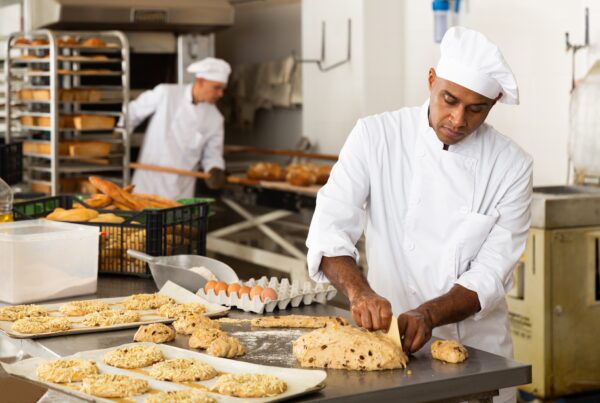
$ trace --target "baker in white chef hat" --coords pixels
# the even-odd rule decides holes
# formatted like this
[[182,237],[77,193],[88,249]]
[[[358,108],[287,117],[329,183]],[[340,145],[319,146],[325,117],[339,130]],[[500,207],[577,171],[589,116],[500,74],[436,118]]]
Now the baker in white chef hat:
[[221,59],[211,57],[207,57],[201,60],[191,63],[187,68],[187,72],[194,75],[196,79],[193,91],[195,99],[211,103],[215,103],[223,96],[223,92],[227,84],[231,69],[229,63]]
[[[441,57],[437,66],[428,70],[429,98],[421,107],[407,107],[362,118],[349,134],[327,183],[320,189],[306,243],[308,272],[314,281],[330,283],[348,297],[353,318],[357,325],[370,330],[387,330],[396,319],[404,351],[413,354],[426,346],[431,337],[456,340],[469,346],[507,357],[512,356],[512,343],[505,297],[515,265],[524,250],[530,223],[530,206],[532,195],[532,158],[513,141],[484,122],[495,103],[518,104],[518,90],[515,78],[498,47],[478,32],[460,27],[448,29],[441,43]],[[361,269],[356,242],[364,234],[366,242],[367,277]],[[516,398],[513,390],[502,390],[494,401],[513,402]]]
[[[208,57],[188,65],[187,71],[195,76],[194,84],[159,84],[153,89],[143,93],[129,104],[129,127],[133,129],[150,117],[138,161],[145,164],[184,170],[202,170],[208,174],[205,182],[209,189],[219,189],[225,184],[226,178],[223,154],[224,144],[224,118],[215,104],[223,95],[232,68],[225,60]],[[174,200],[192,197],[198,195],[193,177],[138,169],[134,172],[133,181],[138,193],[156,194]]]
[[[455,144],[474,131],[484,121],[492,107],[497,101],[508,104],[519,104],[519,96],[517,82],[508,64],[497,46],[479,32],[462,27],[451,27],[446,33],[440,45],[441,56],[436,69],[431,68],[429,72],[429,86],[431,93],[430,122],[441,141],[448,145]],[[458,108],[452,117],[445,114],[443,106],[453,104],[461,101],[466,108]],[[442,106],[442,110],[438,111],[437,106]]]

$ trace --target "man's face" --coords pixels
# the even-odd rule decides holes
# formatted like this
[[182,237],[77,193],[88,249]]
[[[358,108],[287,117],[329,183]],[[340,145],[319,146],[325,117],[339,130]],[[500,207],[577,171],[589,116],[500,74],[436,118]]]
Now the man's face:
[[224,89],[226,88],[226,84],[221,82],[206,80],[201,78],[197,78],[195,84],[199,98],[207,102],[212,104],[216,104],[218,100],[222,98],[224,93]]
[[459,85],[436,76],[435,70],[431,67],[428,78],[430,93],[429,122],[440,141],[448,145],[456,144],[475,131],[485,120],[492,107],[500,96],[495,100],[484,96]]

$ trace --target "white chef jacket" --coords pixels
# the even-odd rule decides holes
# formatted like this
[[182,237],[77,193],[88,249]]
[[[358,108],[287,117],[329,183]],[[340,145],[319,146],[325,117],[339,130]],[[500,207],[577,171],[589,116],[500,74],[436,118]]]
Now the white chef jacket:
[[511,287],[512,269],[524,249],[530,221],[530,204],[532,192],[532,158],[513,142],[485,123],[473,133],[446,151],[428,121],[429,101],[421,107],[407,108],[360,119],[350,134],[333,169],[328,182],[318,193],[316,206],[307,240],[309,273],[315,281],[324,282],[328,280],[319,269],[321,257],[352,256],[358,261],[357,242],[364,230],[366,239],[366,252],[369,265],[368,280],[373,290],[389,300],[396,316],[449,291],[455,283],[477,293],[481,308],[479,312],[463,321],[434,329],[433,336],[454,339],[470,346],[507,357],[512,357],[512,343],[509,330],[505,294]]
[[[196,170],[201,162],[203,170],[207,172],[214,167],[224,169],[223,149],[224,137],[224,119],[215,105],[206,102],[194,104],[192,100],[192,84],[184,85],[161,84],[150,90],[143,93],[129,104],[129,127],[132,129],[153,113],[147,129],[138,162],[187,170]],[[186,176],[142,170],[136,170],[132,180],[137,192],[155,194],[174,200],[194,196],[195,178]]]

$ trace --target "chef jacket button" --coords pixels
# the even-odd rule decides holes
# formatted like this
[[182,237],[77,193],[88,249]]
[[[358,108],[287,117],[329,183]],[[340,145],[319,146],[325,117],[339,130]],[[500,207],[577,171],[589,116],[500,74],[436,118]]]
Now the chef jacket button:
[[468,212],[468,208],[464,206],[460,208],[460,212],[463,214],[467,214]]

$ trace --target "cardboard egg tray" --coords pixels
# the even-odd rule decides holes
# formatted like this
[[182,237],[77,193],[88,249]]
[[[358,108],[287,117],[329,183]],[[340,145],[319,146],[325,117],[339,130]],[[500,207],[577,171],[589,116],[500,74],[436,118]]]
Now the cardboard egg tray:
[[315,284],[309,281],[304,282],[296,281],[291,282],[286,278],[280,280],[276,277],[268,278],[264,276],[257,280],[253,278],[245,282],[239,282],[239,284],[247,286],[251,288],[256,285],[266,288],[273,288],[277,293],[277,299],[262,301],[259,295],[255,295],[254,298],[250,298],[248,294],[243,294],[241,299],[235,291],[229,297],[226,292],[222,290],[217,294],[211,288],[207,294],[202,288],[196,294],[212,302],[227,306],[232,306],[247,312],[252,312],[260,314],[273,312],[275,308],[284,309],[291,307],[297,307],[302,304],[309,305],[315,302],[322,304],[331,299],[336,295],[337,291],[333,286],[322,284]]

